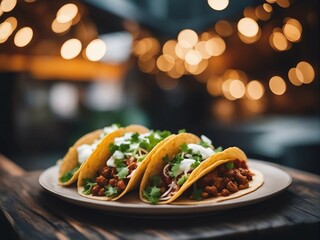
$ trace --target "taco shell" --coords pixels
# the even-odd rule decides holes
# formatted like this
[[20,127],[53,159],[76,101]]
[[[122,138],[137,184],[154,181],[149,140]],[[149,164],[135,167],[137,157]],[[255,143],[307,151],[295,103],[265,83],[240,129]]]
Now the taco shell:
[[78,193],[82,196],[93,199],[102,200],[110,200],[114,201],[117,200],[123,196],[128,192],[138,187],[144,172],[148,165],[151,159],[151,156],[155,154],[160,146],[162,146],[165,142],[170,140],[174,136],[172,135],[160,142],[150,151],[146,157],[136,169],[135,173],[129,181],[126,187],[122,193],[115,197],[100,196],[96,196],[88,195],[83,194],[84,186],[83,180],[87,178],[91,178],[96,177],[97,172],[105,166],[106,159],[108,159],[111,155],[108,146],[115,141],[114,139],[122,136],[128,132],[136,132],[141,134],[144,133],[149,132],[149,130],[143,127],[139,126],[130,126],[124,129],[120,129],[108,135],[101,143],[96,150],[85,163],[79,176],[77,186],[78,184]]

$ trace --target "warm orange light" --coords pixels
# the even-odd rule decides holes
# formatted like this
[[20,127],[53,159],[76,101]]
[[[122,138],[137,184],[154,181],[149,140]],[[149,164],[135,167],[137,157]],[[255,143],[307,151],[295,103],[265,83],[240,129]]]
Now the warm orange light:
[[271,13],[272,11],[273,10],[271,5],[267,3],[264,3],[263,6],[264,10],[267,12]]
[[175,53],[179,58],[184,60],[187,53],[190,49],[189,48],[185,48],[178,43],[177,43],[175,47]]
[[228,37],[232,35],[233,34],[233,30],[232,25],[228,22],[224,20],[222,20],[218,21],[215,25],[215,29],[218,34],[223,37]]
[[195,46],[198,41],[198,36],[196,32],[190,29],[183,29],[178,35],[178,41],[181,46],[185,48],[191,48]]
[[4,12],[9,12],[13,10],[17,3],[17,0],[2,0],[2,2],[0,4],[0,9]]
[[60,51],[61,55],[64,59],[72,59],[79,55],[80,51],[81,53],[82,46],[81,42],[77,39],[73,38],[66,41],[62,46]]
[[259,30],[257,34],[258,35],[256,35],[252,37],[248,37],[243,35],[239,32],[238,31],[238,35],[241,41],[246,44],[252,44],[256,42],[260,39],[261,35],[261,31],[259,27]]
[[231,81],[229,87],[229,91],[232,97],[236,98],[237,99],[242,98],[244,96],[245,92],[245,87],[242,81],[238,80],[239,79],[235,79]]
[[2,43],[6,41],[11,34],[12,32],[12,27],[10,23],[6,21],[0,24],[0,43]]
[[308,84],[312,82],[314,80],[315,76],[315,72],[313,67],[312,66],[312,65],[305,61],[302,61],[297,64],[297,69],[300,70],[303,76],[303,83]]
[[243,14],[245,18],[249,18],[254,20],[257,21],[258,19],[255,12],[255,8],[250,6],[248,7],[246,7],[243,12]]
[[171,70],[174,66],[175,62],[174,58],[170,55],[165,54],[160,56],[159,56],[156,62],[156,64],[159,70],[164,71],[162,72],[167,72]]
[[212,77],[210,77],[207,82],[207,91],[213,96],[218,96],[222,95],[222,90],[223,78],[214,76]]
[[76,16],[78,12],[78,8],[75,4],[71,3],[70,3],[63,5],[58,11],[56,17],[57,21],[61,23],[66,23],[73,20]]
[[56,19],[54,19],[51,25],[51,28],[53,32],[58,33],[63,33],[67,31],[71,26],[72,25],[72,21],[67,22],[63,23],[60,22]]
[[193,65],[197,65],[201,62],[202,58],[201,53],[199,51],[195,50],[189,50],[186,55],[185,58],[185,60],[188,64]]
[[200,41],[196,44],[195,49],[196,50],[199,52],[200,52],[202,58],[205,59],[209,59],[211,56],[206,49],[206,41]]
[[289,0],[276,0],[276,2],[280,7],[287,8],[291,5],[290,4]]
[[272,92],[277,95],[283,95],[285,93],[286,89],[286,84],[284,80],[279,76],[273,76],[269,81],[269,87]]
[[252,37],[258,34],[259,30],[259,27],[256,21],[251,18],[242,18],[238,23],[237,28],[238,26],[238,31],[243,35],[248,37]]
[[264,21],[269,20],[271,16],[270,12],[265,10],[265,8],[261,5],[257,7],[256,6],[255,13],[255,14],[258,18],[259,19]]
[[229,79],[225,80],[222,84],[222,90],[223,94],[227,99],[232,100],[236,100],[236,99],[230,92],[230,86],[233,80],[234,79]]
[[93,39],[88,45],[86,49],[86,55],[89,60],[94,61],[98,61],[102,59],[105,54],[107,49],[106,46],[105,42],[100,39]]
[[288,77],[291,83],[296,86],[299,86],[303,84],[303,75],[301,71],[299,69],[295,68],[291,68],[288,73]]
[[26,27],[22,28],[16,33],[14,38],[14,42],[17,47],[24,47],[29,44],[32,39],[33,35],[33,30],[29,27]]
[[246,95],[249,99],[253,100],[257,100],[263,97],[264,93],[264,88],[262,84],[258,81],[257,80],[253,80],[249,82],[246,87]]
[[271,35],[269,39],[269,42],[272,48],[278,51],[283,51],[288,50],[290,46],[288,41],[286,37],[285,37],[283,33],[276,31],[274,31]]
[[164,53],[162,54],[167,54],[172,56],[174,59],[178,59],[176,58],[178,57],[175,52],[175,48],[177,44],[177,41],[175,40],[168,40],[163,46],[162,52]]
[[301,40],[302,30],[302,26],[298,20],[291,18],[286,19],[286,20],[282,29],[285,36],[289,41],[294,42],[298,42]]
[[202,73],[207,67],[208,63],[208,60],[204,59],[203,60],[198,63],[200,64],[194,65],[188,64],[188,62],[184,62],[185,69],[190,73],[194,75],[198,75]]
[[138,62],[139,68],[142,71],[147,73],[151,73],[155,71],[156,69],[156,62],[154,56],[150,54],[146,54],[139,56]]
[[218,36],[215,36],[206,42],[205,47],[206,51],[212,56],[219,56],[223,54],[226,48],[226,45],[223,39]]
[[229,4],[229,0],[208,0],[208,3],[211,8],[217,11],[220,11],[226,9]]

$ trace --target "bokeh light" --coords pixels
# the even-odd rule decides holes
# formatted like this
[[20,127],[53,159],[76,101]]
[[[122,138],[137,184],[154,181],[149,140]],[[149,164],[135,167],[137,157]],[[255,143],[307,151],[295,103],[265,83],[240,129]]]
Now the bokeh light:
[[231,24],[227,21],[223,20],[219,20],[215,25],[215,30],[220,36],[224,37],[228,37],[232,35],[233,33],[233,28]]
[[296,68],[301,71],[301,72],[303,76],[303,82],[304,84],[308,84],[312,82],[314,82],[313,81],[315,77],[315,71],[311,64],[305,61],[302,61],[298,63]]
[[33,37],[33,30],[29,27],[23,27],[16,33],[14,38],[14,42],[17,47],[24,47],[30,43]]
[[66,23],[73,20],[76,16],[78,12],[78,8],[75,4],[71,3],[70,3],[63,5],[58,11],[56,17],[57,21],[61,23]]
[[289,41],[294,42],[298,42],[301,40],[302,32],[302,26],[298,20],[291,18],[287,18],[285,21],[285,22],[282,29],[285,36]]
[[4,12],[8,12],[12,11],[15,7],[17,3],[17,0],[2,0],[2,2],[0,4],[0,9]]
[[247,37],[252,37],[257,35],[259,31],[259,27],[257,23],[254,19],[246,17],[247,18],[242,18],[238,23],[237,28],[238,26],[238,31],[243,35]]
[[88,45],[86,49],[86,55],[89,60],[94,61],[98,61],[101,59],[102,59],[106,52],[107,48],[106,49],[106,44],[100,39],[93,39]]
[[183,29],[178,35],[178,41],[181,46],[185,48],[191,48],[195,46],[198,41],[198,36],[196,32],[190,29]]
[[63,23],[60,22],[55,18],[52,23],[51,26],[52,31],[56,33],[63,33],[70,29],[71,25],[72,25],[72,21],[67,22]]
[[279,95],[283,95],[286,91],[286,84],[284,80],[279,76],[273,76],[269,81],[269,85],[270,89],[274,94]]
[[60,51],[62,58],[67,59],[72,59],[79,55],[82,49],[82,45],[80,41],[80,40],[74,38],[66,41],[62,46]]
[[208,3],[211,8],[217,11],[220,11],[226,9],[229,4],[229,0],[208,0]]
[[296,86],[301,86],[303,83],[303,77],[302,73],[299,69],[295,68],[291,68],[288,73],[288,77],[291,83]]
[[226,46],[225,42],[221,37],[217,36],[214,36],[206,42],[205,47],[206,51],[212,56],[219,56],[225,52]]
[[257,100],[263,97],[264,93],[265,92],[264,87],[260,82],[256,80],[253,80],[249,82],[246,87],[246,95],[249,99],[253,100]]

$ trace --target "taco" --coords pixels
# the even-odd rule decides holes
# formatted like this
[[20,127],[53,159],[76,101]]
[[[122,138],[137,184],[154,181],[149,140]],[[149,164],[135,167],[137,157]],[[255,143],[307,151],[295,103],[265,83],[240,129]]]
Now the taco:
[[84,165],[78,179],[78,193],[83,196],[90,198],[101,200],[116,200],[124,196],[127,192],[137,188],[153,154],[155,154],[160,146],[173,137],[169,131],[148,131],[144,129],[123,128],[116,131],[106,136],[95,151]]
[[139,195],[142,201],[154,204],[164,204],[171,203],[187,190],[199,177],[205,175],[212,167],[215,163],[225,159],[234,160],[238,159],[246,161],[246,155],[239,148],[231,147],[223,151],[221,147],[215,149],[210,139],[204,136],[201,136],[201,140],[195,135],[188,133],[182,133],[171,139],[164,144],[153,157],[153,158],[146,171],[141,183]]
[[198,204],[210,204],[240,197],[256,190],[264,183],[263,174],[256,170],[248,168],[247,159],[240,155],[235,159],[225,159],[214,162],[208,167],[201,172],[190,182],[190,187],[175,201],[171,203],[176,204],[193,205]]
[[83,164],[89,157],[103,138],[107,135],[116,130],[119,129],[119,125],[113,124],[113,125],[100,129],[96,130],[85,135],[76,141],[72,147],[70,147],[68,151],[63,158],[60,165],[59,172],[58,180],[59,185],[66,186],[70,185],[75,182],[76,182],[80,171],[80,169]]

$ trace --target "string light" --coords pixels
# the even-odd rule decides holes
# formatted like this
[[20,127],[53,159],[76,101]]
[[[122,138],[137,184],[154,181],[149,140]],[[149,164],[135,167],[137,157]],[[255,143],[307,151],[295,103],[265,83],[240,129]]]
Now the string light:
[[82,47],[80,40],[74,38],[66,41],[62,46],[60,51],[62,58],[67,59],[72,59],[78,56],[81,51]]
[[229,4],[229,0],[208,0],[208,3],[211,8],[217,11],[220,11],[226,9]]
[[285,93],[286,89],[286,85],[284,80],[279,76],[273,76],[269,81],[269,86],[271,91],[276,95],[283,95]]
[[106,49],[106,44],[100,39],[93,39],[88,45],[86,49],[86,55],[89,60],[94,61],[98,61],[102,59],[106,52],[107,48]]
[[58,22],[62,23],[66,23],[73,20],[76,16],[78,12],[78,7],[74,4],[70,3],[62,6],[58,11],[56,15],[56,18]]
[[16,33],[14,38],[14,42],[17,47],[24,47],[29,44],[33,37],[33,30],[29,27],[25,27],[23,28],[22,28]]
[[12,11],[15,7],[17,3],[17,0],[2,0],[2,2],[0,4],[0,9],[4,12],[8,12]]

